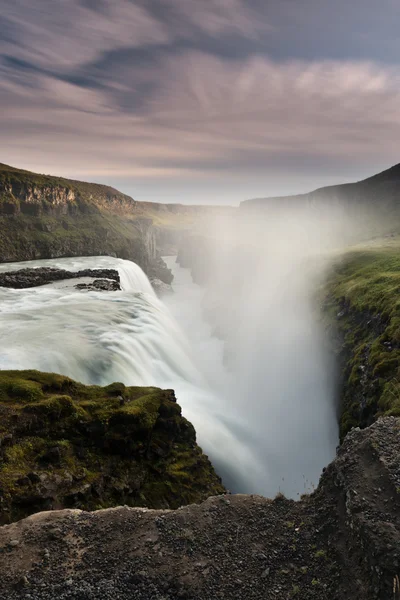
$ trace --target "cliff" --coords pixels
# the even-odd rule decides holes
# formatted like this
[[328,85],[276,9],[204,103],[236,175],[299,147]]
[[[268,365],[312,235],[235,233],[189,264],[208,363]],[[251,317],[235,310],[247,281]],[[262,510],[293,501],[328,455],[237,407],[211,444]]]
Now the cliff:
[[61,375],[40,373],[36,371],[0,371],[0,523],[6,523],[42,510],[65,508],[95,509],[122,504],[160,508],[176,508],[184,504],[201,501],[213,494],[223,493],[224,489],[207,458],[197,445],[194,427],[182,416],[173,391],[154,388],[125,387],[122,383],[115,383],[104,388],[83,385]]
[[147,274],[152,274],[166,283],[170,283],[171,277],[158,261],[160,254],[175,252],[182,232],[200,219],[234,209],[228,208],[139,202],[109,186],[37,174],[0,164],[0,262],[85,255],[111,255],[132,260],[141,266]]
[[325,284],[321,299],[324,318],[328,334],[333,341],[341,372],[341,417],[340,422],[342,439],[353,426],[367,427],[379,416],[388,415],[400,416],[400,309],[398,298],[400,287],[400,266],[399,241],[395,237],[383,245],[357,248],[336,260]]
[[160,511],[123,507],[91,513],[67,510],[41,513],[14,524],[0,528],[0,599],[28,598],[46,600],[79,598],[135,600],[208,600],[212,598],[280,600],[398,600],[400,596],[399,576],[400,544],[400,471],[400,421],[393,418],[385,418],[364,431],[355,430],[347,437],[334,461],[325,471],[316,492],[298,502],[290,501],[280,496],[272,500],[256,496],[220,496],[174,511]]

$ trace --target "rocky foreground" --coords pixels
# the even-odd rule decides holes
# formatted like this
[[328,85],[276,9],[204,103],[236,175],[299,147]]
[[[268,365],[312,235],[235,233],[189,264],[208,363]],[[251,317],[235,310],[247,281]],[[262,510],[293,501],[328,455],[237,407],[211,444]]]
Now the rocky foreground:
[[399,600],[400,596],[400,420],[390,417],[379,421],[366,430],[353,430],[347,437],[332,464],[326,469],[316,492],[297,503],[281,497],[270,500],[257,496],[224,495],[211,498],[199,505],[192,505],[173,511],[122,507],[89,513],[76,510],[68,510],[40,513],[0,529],[0,598],[12,600],[17,598],[36,599],[170,600],[180,598],[188,600],[243,599]]

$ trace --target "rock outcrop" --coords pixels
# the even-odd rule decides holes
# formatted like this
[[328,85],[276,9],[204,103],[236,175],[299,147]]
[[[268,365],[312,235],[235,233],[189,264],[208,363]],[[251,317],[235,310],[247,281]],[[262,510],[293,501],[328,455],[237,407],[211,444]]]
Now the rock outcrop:
[[199,501],[224,490],[208,459],[197,445],[194,428],[182,415],[173,392],[152,388],[125,387],[122,383],[115,383],[104,388],[79,384],[64,376],[33,371],[0,371],[0,523],[6,523],[42,510],[72,507],[93,509],[124,504],[157,508],[175,508],[181,505]]
[[[120,277],[118,271],[111,269],[85,269],[73,272],[62,269],[47,267],[40,267],[38,268],[26,268],[15,271],[0,273],[0,287],[20,289],[35,287],[48,284],[53,282],[86,277],[95,278],[100,278],[104,281],[111,280],[112,285],[108,288],[114,291],[120,289]],[[94,282],[91,285],[100,289],[107,289],[107,285]],[[87,289],[87,284],[79,284],[75,287],[82,289]]]
[[326,469],[316,492],[296,503],[279,496],[272,501],[258,496],[226,495],[210,498],[203,503],[172,511],[160,511],[123,507],[91,513],[67,510],[41,513],[0,529],[0,599],[26,598],[46,600],[63,599],[177,600],[209,600],[217,598],[279,600],[397,600],[400,596],[399,576],[400,562],[400,422],[394,418],[386,418],[363,430],[354,430],[346,439],[332,464]]
[[159,297],[161,297],[167,294],[173,293],[173,289],[171,285],[165,283],[159,279],[157,278],[153,278],[155,279],[151,279],[151,283],[154,290]]

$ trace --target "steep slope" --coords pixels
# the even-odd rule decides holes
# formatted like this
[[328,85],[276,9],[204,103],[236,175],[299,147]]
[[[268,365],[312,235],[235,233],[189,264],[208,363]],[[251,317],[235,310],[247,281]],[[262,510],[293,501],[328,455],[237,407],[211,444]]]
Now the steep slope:
[[399,600],[400,520],[399,470],[400,420],[387,418],[362,431],[353,431],[346,439],[333,463],[325,471],[316,492],[296,503],[279,496],[273,501],[257,496],[221,496],[175,511],[157,511],[124,507],[89,513],[78,511],[55,511],[40,514],[0,529],[0,598],[10,600],[21,598],[97,599],[176,600],[210,600],[216,598],[239,600]]

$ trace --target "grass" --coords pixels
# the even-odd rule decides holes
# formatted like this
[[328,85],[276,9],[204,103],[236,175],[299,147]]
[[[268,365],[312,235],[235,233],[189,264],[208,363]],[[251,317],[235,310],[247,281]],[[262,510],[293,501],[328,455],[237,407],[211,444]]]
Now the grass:
[[400,416],[400,248],[398,240],[386,246],[353,250],[336,262],[325,286],[326,296],[323,305],[328,320],[335,320],[337,330],[343,340],[342,357],[344,364],[343,376],[344,384],[341,423],[341,438],[354,426],[368,426],[379,416],[390,415]]

